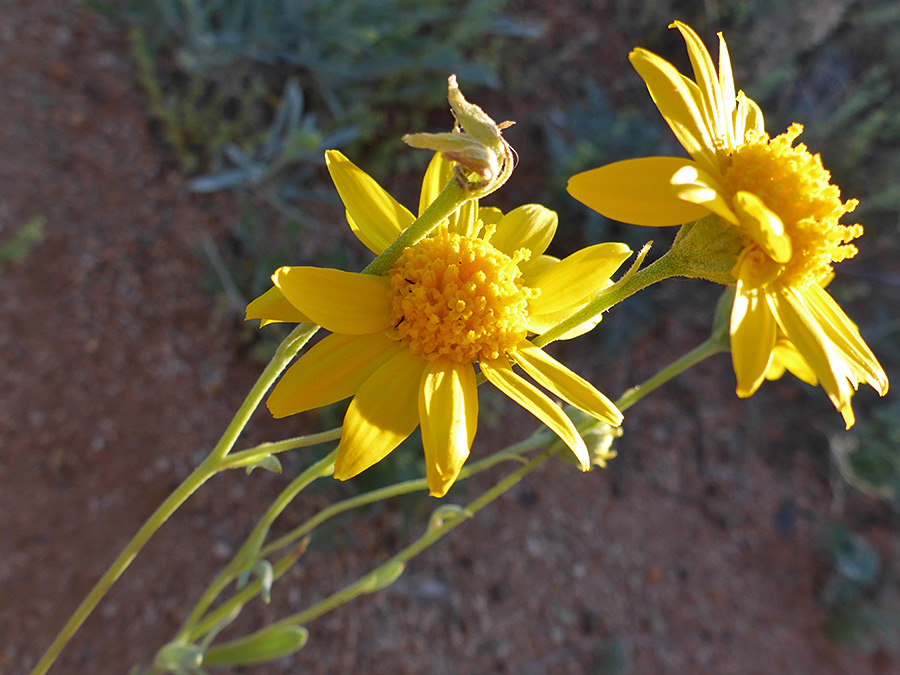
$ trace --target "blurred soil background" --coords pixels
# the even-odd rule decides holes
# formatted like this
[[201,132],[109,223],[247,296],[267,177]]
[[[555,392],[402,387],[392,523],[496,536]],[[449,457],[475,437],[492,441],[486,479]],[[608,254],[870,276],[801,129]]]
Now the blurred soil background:
[[[763,105],[772,135],[796,119],[807,126],[802,140],[822,155],[846,197],[860,197],[856,218],[867,226],[858,258],[841,265],[831,287],[895,381],[898,374],[900,106],[900,5],[885,2],[838,0],[628,3],[473,0],[460,6],[442,1],[159,0],[155,2],[0,0],[0,458],[0,673],[26,673],[86,593],[148,515],[211,448],[283,333],[242,324],[242,306],[265,289],[269,274],[281,264],[319,264],[359,270],[368,256],[352,237],[322,163],[323,149],[337,146],[411,207],[427,157],[398,142],[407,130],[447,130],[446,75],[456,71],[465,94],[496,118],[518,121],[506,135],[521,157],[514,179],[488,203],[505,208],[539,200],[560,212],[557,255],[600,240],[655,241],[652,257],[666,250],[674,232],[622,226],[586,212],[563,192],[568,175],[627,156],[680,153],[626,57],[633,45],[647,46],[687,69],[683,43],[666,25],[675,17],[689,22],[711,46],[717,29],[726,32],[738,84]],[[310,643],[295,656],[245,673],[894,673],[900,669],[899,405],[865,390],[855,398],[858,426],[846,433],[824,394],[786,376],[744,402],[735,398],[729,358],[721,354],[683,375],[630,410],[609,468],[583,475],[559,461],[546,466],[413,562],[395,584],[310,623]],[[54,673],[123,673],[149,663],[282,486],[325,451],[311,448],[284,456],[284,474],[234,472],[211,479],[154,538],[62,654]],[[594,333],[556,348],[556,355],[615,397],[705,339],[719,289],[707,284],[674,280],[616,307]],[[306,555],[274,588],[271,606],[252,602],[224,637],[235,637],[304,607],[358,577],[422,532],[437,501],[415,495],[344,517],[315,532]],[[275,529],[284,532],[333,500],[424,472],[419,450],[412,443],[349,484],[324,483],[298,497]],[[485,390],[474,458],[535,427],[527,415]],[[335,426],[341,408],[275,422],[261,410],[238,448]],[[510,470],[501,466],[455,487],[446,500],[466,504]]]

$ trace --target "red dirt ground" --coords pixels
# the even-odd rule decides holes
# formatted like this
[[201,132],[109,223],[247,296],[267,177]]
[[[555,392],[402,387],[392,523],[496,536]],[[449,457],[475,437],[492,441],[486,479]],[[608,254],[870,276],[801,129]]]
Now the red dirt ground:
[[[0,115],[0,238],[38,215],[46,219],[47,238],[27,259],[2,271],[0,356],[0,673],[26,673],[78,602],[151,511],[211,447],[259,370],[242,354],[232,320],[223,318],[199,286],[204,272],[194,251],[203,232],[218,236],[233,211],[226,198],[198,199],[147,133],[146,101],[137,89],[124,35],[92,14],[52,0],[0,0],[0,68],[4,98]],[[547,466],[411,564],[398,582],[379,594],[363,597],[310,625],[311,643],[294,659],[243,673],[611,673],[603,664],[620,647],[635,673],[890,673],[900,667],[892,654],[840,651],[826,640],[822,590],[829,567],[826,533],[831,518],[839,515],[870,536],[889,561],[900,542],[879,505],[851,495],[846,506],[831,488],[825,430],[838,429],[839,421],[820,391],[808,398],[795,382],[779,382],[748,402],[735,400],[727,358],[719,356],[647,399],[628,416],[619,457],[605,470],[583,475],[558,462]],[[221,475],[193,498],[153,540],[78,634],[51,672],[70,674],[126,673],[135,662],[146,664],[276,492],[305,462],[288,461],[286,474]],[[298,609],[358,576],[422,530],[430,499],[404,509],[382,506],[364,513],[342,533],[328,532],[278,587],[273,608],[247,608],[251,621]],[[611,394],[622,391],[701,339],[711,291],[685,282],[655,292],[656,309],[681,304],[679,317],[661,320],[623,355],[588,361],[590,343],[566,345],[567,354],[586,363],[581,370]],[[260,413],[245,443],[294,435],[305,421],[273,422]],[[465,502],[504,474],[499,468],[451,492],[450,501]],[[317,491],[292,506],[287,519],[298,522],[327,498]],[[489,430],[477,440],[474,455],[484,454],[500,433]]]

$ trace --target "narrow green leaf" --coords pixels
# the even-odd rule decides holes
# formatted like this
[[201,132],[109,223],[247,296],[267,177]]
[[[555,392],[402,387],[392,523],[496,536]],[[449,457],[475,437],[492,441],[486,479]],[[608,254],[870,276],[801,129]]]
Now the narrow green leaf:
[[203,653],[197,645],[191,644],[171,643],[162,647],[157,653],[153,663],[155,668],[164,670],[166,672],[173,671],[177,672],[187,670],[199,668],[203,662]]
[[239,666],[263,663],[294,654],[304,647],[308,639],[308,630],[299,626],[287,626],[266,630],[210,648],[203,656],[202,666]]
[[368,593],[374,593],[392,584],[403,572],[405,568],[405,564],[398,561],[391,561],[383,565],[374,571],[365,578],[362,584],[363,592]]
[[461,506],[453,504],[443,504],[434,510],[430,516],[426,532],[429,532],[442,526],[449,520],[454,520],[464,518],[471,518],[473,515],[471,511]]
[[242,572],[238,577],[236,584],[238,589],[243,588],[248,581],[251,575],[256,575],[259,579],[261,587],[261,594],[264,602],[268,604],[271,599],[271,588],[274,581],[274,569],[271,563],[266,560],[259,560],[249,569]]
[[282,466],[277,456],[270,454],[266,454],[261,457],[252,464],[248,465],[246,468],[247,475],[251,474],[254,469],[261,468],[278,474],[282,474]]

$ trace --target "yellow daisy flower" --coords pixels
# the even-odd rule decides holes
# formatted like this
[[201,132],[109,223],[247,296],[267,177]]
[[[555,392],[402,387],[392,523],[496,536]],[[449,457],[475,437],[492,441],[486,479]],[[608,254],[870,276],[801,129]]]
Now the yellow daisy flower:
[[[584,471],[590,468],[589,452],[572,422],[552,399],[512,370],[515,363],[548,391],[608,424],[619,426],[623,415],[605,395],[525,339],[585,305],[632,252],[622,243],[605,243],[583,249],[561,261],[543,254],[556,231],[557,214],[539,205],[524,205],[504,215],[496,208],[479,208],[475,200],[466,203],[427,238],[404,250],[385,277],[312,267],[281,267],[272,277],[276,287],[248,305],[247,318],[261,318],[263,322],[309,320],[332,332],[298,360],[275,386],[266,404],[276,418],[320,407],[353,396],[346,414],[335,467],[336,479],[352,478],[385,457],[420,425],[431,495],[443,496],[455,481],[469,453],[475,432],[478,410],[476,362],[485,378],[551,428],[572,449]],[[338,151],[326,153],[327,167],[346,207],[349,226],[364,245],[378,254],[415,220],[412,214]],[[450,176],[451,166],[437,154],[426,172],[420,199],[420,213],[432,202]]]
[[[646,50],[637,48],[629,56],[661,113],[691,158],[657,157],[625,160],[573,176],[567,188],[573,197],[610,218],[641,225],[660,226],[683,224],[714,214],[733,226],[740,252],[730,272],[736,287],[730,325],[732,358],[737,380],[737,394],[743,398],[754,394],[767,374],[776,374],[781,363],[808,381],[818,380],[849,427],[855,422],[850,399],[860,382],[869,383],[883,396],[888,390],[887,376],[856,328],[823,287],[832,273],[832,264],[854,256],[858,251],[850,242],[862,234],[862,225],[842,225],[839,218],[856,208],[856,200],[843,202],[819,156],[810,154],[804,144],[793,145],[803,126],[793,123],[786,132],[771,139],[765,132],[762,111],[742,92],[736,93],[726,43],[719,33],[719,72],[697,34],[684,23],[673,23],[686,41],[695,80],[680,74],[671,63]],[[809,366],[806,371],[797,365],[798,359]],[[793,345],[794,352],[785,351],[784,344]]]

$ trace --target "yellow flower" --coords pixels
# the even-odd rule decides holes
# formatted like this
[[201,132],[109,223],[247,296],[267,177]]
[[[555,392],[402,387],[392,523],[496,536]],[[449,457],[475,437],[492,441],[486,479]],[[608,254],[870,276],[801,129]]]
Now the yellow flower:
[[[718,73],[698,34],[681,22],[674,23],[686,41],[695,80],[680,74],[671,63],[640,47],[630,54],[630,60],[646,84],[655,104],[691,158],[655,157],[621,161],[571,177],[568,188],[573,197],[610,218],[641,225],[660,226],[683,224],[714,214],[733,226],[739,252],[729,275],[737,285],[730,326],[732,358],[740,397],[753,395],[765,377],[778,372],[780,363],[808,382],[818,380],[849,427],[855,422],[850,400],[860,382],[869,383],[883,396],[889,387],[886,375],[856,327],[823,287],[832,273],[832,264],[854,256],[858,250],[849,242],[863,234],[861,225],[841,225],[840,218],[855,208],[857,201],[843,202],[819,156],[810,154],[804,144],[792,145],[803,127],[793,123],[784,134],[771,138],[765,133],[762,112],[742,91],[736,94],[727,48],[720,33]],[[809,369],[797,371],[798,357]],[[792,357],[781,347],[793,345]]]
[[[573,423],[551,399],[513,370],[515,363],[547,390],[606,423],[619,426],[623,415],[605,395],[525,339],[583,306],[631,253],[625,244],[607,243],[586,248],[561,261],[543,254],[556,231],[557,214],[539,205],[524,205],[504,215],[496,208],[479,208],[475,200],[467,202],[427,238],[404,250],[385,277],[311,267],[282,267],[273,276],[275,287],[249,305],[246,318],[260,318],[264,322],[310,320],[333,333],[316,344],[287,371],[266,402],[275,418],[320,407],[353,396],[346,414],[335,467],[335,478],[349,479],[384,458],[420,425],[431,495],[443,496],[455,481],[469,453],[476,427],[478,404],[475,362],[487,380],[546,424],[573,450],[583,470],[591,468],[588,451]],[[347,210],[347,219],[354,233],[372,252],[381,253],[415,217],[338,151],[326,153],[329,171]],[[450,175],[451,165],[436,154],[427,172],[421,192],[420,213],[432,202]]]

